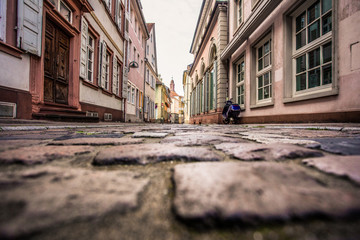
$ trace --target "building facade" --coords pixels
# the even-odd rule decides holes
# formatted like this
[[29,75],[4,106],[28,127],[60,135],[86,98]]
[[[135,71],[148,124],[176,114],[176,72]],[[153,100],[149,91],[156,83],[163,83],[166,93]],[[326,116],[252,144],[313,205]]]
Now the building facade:
[[160,80],[156,80],[156,90],[155,95],[156,93],[155,102],[155,114],[156,122],[161,123],[166,123],[170,122],[171,102],[170,93],[170,89]]
[[144,120],[144,114],[143,112],[145,84],[146,81],[145,76],[146,68],[145,57],[146,41],[149,37],[149,33],[147,27],[143,13],[140,0],[130,0],[130,8],[128,28],[128,43],[127,50],[128,70],[127,98],[126,111],[126,121],[131,122],[139,122]]
[[190,100],[191,84],[192,86],[191,79],[189,74],[191,67],[191,65],[188,65],[187,70],[184,71],[183,76],[183,81],[184,99],[184,123],[187,124],[190,122]]
[[145,62],[146,66],[146,73],[145,77],[146,81],[145,89],[144,110],[144,120],[148,122],[155,122],[155,96],[156,82],[158,78],[157,60],[156,47],[155,23],[148,23],[147,26],[150,36],[146,43],[146,58]]
[[355,0],[312,0],[308,1],[286,0],[268,0],[256,1],[230,0],[229,5],[229,42],[226,47],[221,53],[221,62],[228,63],[229,87],[229,96],[242,107],[241,119],[243,123],[276,122],[303,122],[322,121],[333,122],[360,121],[360,84],[358,80],[360,76],[360,28],[356,25],[360,20],[360,13],[359,2]]
[[175,88],[175,83],[173,79],[172,79],[170,83],[170,91],[171,105],[170,110],[171,108],[171,114],[170,119],[171,123],[180,123],[180,124],[184,123],[184,97],[181,96],[176,93]]
[[92,0],[88,0],[94,10],[88,13],[84,13],[82,18],[81,29],[80,77],[80,100],[81,110],[86,112],[90,115],[100,116],[100,120],[109,121],[124,121],[124,107],[125,109],[124,90],[126,91],[126,84],[124,89],[123,79],[124,55],[125,9],[125,2],[122,0],[108,0],[104,1]]
[[124,119],[123,111],[124,107],[122,82],[124,20],[124,2],[120,0],[16,0],[1,1],[0,57],[1,67],[5,77],[0,79],[1,107],[6,117],[77,121],[92,121],[105,120],[120,121]]
[[221,114],[222,108],[228,95],[228,79],[226,66],[225,62],[220,61],[220,54],[226,46],[228,39],[227,6],[227,1],[215,0],[204,0],[200,12],[199,17],[190,51],[194,56],[194,61],[190,70],[189,75],[191,80],[190,101],[190,123],[218,123],[222,121]]

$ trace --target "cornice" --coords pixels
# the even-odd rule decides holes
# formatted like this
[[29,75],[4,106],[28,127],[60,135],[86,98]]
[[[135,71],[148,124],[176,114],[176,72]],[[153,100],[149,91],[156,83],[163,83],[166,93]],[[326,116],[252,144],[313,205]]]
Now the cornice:
[[242,26],[238,31],[233,38],[222,52],[220,56],[222,61],[226,60],[231,57],[231,56],[248,38],[261,24],[279,4],[282,0],[262,0],[259,4]]

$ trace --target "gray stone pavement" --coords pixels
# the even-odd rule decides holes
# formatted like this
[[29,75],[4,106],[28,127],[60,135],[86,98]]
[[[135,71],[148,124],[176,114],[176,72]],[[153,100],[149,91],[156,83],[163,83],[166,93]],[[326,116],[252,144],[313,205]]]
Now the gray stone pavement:
[[360,239],[360,124],[328,124],[188,125],[104,123],[94,124],[59,123],[42,121],[0,120],[0,239],[206,239],[252,239],[257,240],[306,239]]

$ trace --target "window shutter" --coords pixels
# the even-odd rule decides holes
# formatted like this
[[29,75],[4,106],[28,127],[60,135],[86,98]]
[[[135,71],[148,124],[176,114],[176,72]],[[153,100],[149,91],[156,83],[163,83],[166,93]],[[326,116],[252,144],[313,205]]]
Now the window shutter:
[[103,42],[101,41],[99,41],[99,56],[98,54],[99,58],[98,73],[98,86],[101,86],[102,78],[101,80],[102,72],[102,58]]
[[125,98],[129,98],[128,93],[127,95],[127,90],[128,74],[128,68],[126,67],[124,67],[123,71],[122,86],[123,86],[122,89],[122,97]]
[[85,16],[82,16],[81,27],[81,44],[80,63],[80,77],[86,79],[86,71],[87,71],[86,67],[87,63],[87,50],[88,32],[88,24],[84,17]]
[[41,57],[41,46],[42,28],[43,4],[43,0],[18,0],[18,23],[17,46],[22,49],[28,52],[36,55]]
[[0,40],[6,42],[6,7],[7,1],[0,1]]
[[115,22],[118,27],[119,12],[119,0],[115,0]]
[[113,60],[113,71],[112,88],[112,92],[116,95],[120,94],[117,91],[116,86],[118,81],[117,64],[117,60],[116,55],[114,55]]
[[101,70],[101,82],[100,86],[105,89],[105,82],[106,66],[106,56],[107,46],[104,40],[102,43],[102,53]]

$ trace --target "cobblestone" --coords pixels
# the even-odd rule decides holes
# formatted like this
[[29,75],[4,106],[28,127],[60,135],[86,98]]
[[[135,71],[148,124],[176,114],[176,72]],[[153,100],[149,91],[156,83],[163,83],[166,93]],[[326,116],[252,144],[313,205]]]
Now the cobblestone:
[[[0,174],[0,187],[1,194],[0,205],[2,213],[7,220],[0,225],[0,238],[5,237],[16,237],[54,225],[81,219],[86,219],[97,218],[109,212],[116,212],[125,213],[138,207],[138,197],[148,183],[148,179],[144,178],[140,178],[134,173],[122,171],[112,172],[96,171],[92,171],[77,169],[67,169],[52,167],[42,167],[33,169],[9,174]],[[4,192],[3,187],[12,183],[13,186]],[[12,215],[12,211],[16,211],[16,215]]]
[[145,140],[143,139],[138,139],[118,138],[73,138],[75,139],[70,139],[58,141],[53,141],[48,145],[91,145],[95,146],[106,145],[121,145],[134,144],[141,143]]
[[126,164],[138,164],[143,165],[151,163],[155,163],[165,161],[173,161],[177,160],[186,161],[218,161],[222,158],[217,154],[210,151],[206,148],[198,148],[182,147],[178,147],[172,144],[141,144],[139,145],[134,145],[120,146],[109,148],[98,153],[93,162],[94,165],[103,165]]
[[324,172],[335,175],[341,177],[347,177],[359,185],[360,185],[360,156],[326,156],[328,157],[305,159],[302,161],[305,165],[316,168]]
[[192,239],[196,240],[241,239],[281,240],[290,239],[317,240],[360,239],[360,209],[359,150],[360,128],[358,124],[250,125],[194,125],[126,123],[72,124],[39,122],[34,129],[26,124],[13,125],[13,121],[6,127],[14,127],[0,132],[0,239],[52,239],[146,239],[173,240]]
[[274,161],[278,161],[290,159],[301,158],[315,157],[324,156],[321,152],[293,145],[287,144],[269,144],[265,145],[253,143],[224,143],[215,145],[216,149],[221,150],[235,158],[246,161],[255,161],[259,160]]
[[224,222],[231,221],[239,221],[247,223],[254,223],[262,221],[287,220],[293,218],[303,218],[316,215],[325,215],[334,217],[345,216],[351,211],[360,210],[359,192],[351,193],[337,189],[327,188],[317,179],[310,176],[302,169],[296,166],[289,166],[276,163],[226,163],[198,163],[176,166],[174,172],[174,178],[176,189],[174,204],[175,210],[178,216],[184,219],[199,221],[206,223],[211,220]]
[[67,157],[72,157],[75,155],[90,153],[92,149],[87,146],[34,146],[30,147],[26,147],[18,149],[12,150],[8,150],[1,153],[0,158],[0,164],[23,164],[27,165],[40,164],[48,162],[53,160],[62,158]]

